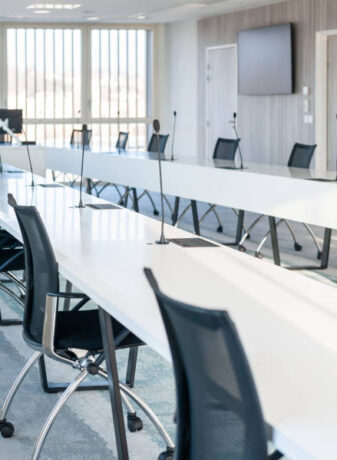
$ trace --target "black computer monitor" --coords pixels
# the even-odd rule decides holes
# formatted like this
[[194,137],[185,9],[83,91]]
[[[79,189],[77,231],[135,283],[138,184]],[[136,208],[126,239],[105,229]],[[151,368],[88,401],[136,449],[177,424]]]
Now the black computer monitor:
[[[8,126],[14,133],[18,134],[22,133],[23,123],[23,119],[22,110],[20,109],[15,109],[11,110],[7,109],[0,109],[0,119],[4,121],[8,118]],[[7,134],[4,130],[0,128],[0,135]]]

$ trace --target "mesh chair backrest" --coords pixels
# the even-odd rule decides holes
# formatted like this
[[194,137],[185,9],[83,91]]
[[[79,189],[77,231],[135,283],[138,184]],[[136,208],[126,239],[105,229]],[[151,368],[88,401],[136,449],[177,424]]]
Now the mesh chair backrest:
[[313,155],[317,145],[307,145],[303,144],[295,143],[290,156],[288,163],[288,167],[295,167],[309,169],[310,165]]
[[125,150],[126,148],[127,143],[129,134],[128,132],[119,132],[118,138],[116,143],[116,147],[117,149],[121,149]]
[[227,312],[196,308],[174,300],[161,293],[149,269],[146,274],[155,292],[165,325],[172,354],[176,380],[177,396],[177,439],[176,460],[267,460],[266,430],[258,397],[250,369],[236,329]]
[[82,142],[83,142],[85,146],[90,146],[92,135],[92,130],[88,130],[83,133],[82,130],[73,129],[71,136],[70,145],[73,146],[78,146],[76,147],[82,146]]
[[32,340],[40,345],[42,341],[42,337],[46,296],[47,292],[58,292],[59,288],[58,266],[55,257],[47,232],[40,216],[37,210],[34,206],[20,206],[16,205],[15,201],[9,194],[9,202],[14,208],[20,228],[24,244],[26,265],[26,293],[25,302],[24,321],[23,325],[25,334]]
[[218,138],[215,147],[213,155],[213,159],[220,159],[234,161],[236,153],[240,140],[241,139],[234,139]]
[[[150,140],[148,147],[148,152],[158,152],[158,144],[157,137],[155,133],[153,133]],[[160,152],[160,153],[164,153],[166,145],[169,135],[164,135],[160,134],[159,136]]]

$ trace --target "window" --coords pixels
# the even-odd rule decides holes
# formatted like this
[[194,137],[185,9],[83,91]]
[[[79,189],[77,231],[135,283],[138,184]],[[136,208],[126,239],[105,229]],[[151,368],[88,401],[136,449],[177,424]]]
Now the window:
[[26,126],[28,138],[35,139],[39,142],[58,145],[69,141],[73,127],[79,124],[82,117],[81,102],[81,29],[37,28],[7,28],[7,100],[8,108],[22,108]]
[[93,29],[91,33],[91,107],[93,123],[98,120],[105,124],[100,125],[99,140],[103,144],[109,141],[109,145],[116,142],[117,132],[123,130],[129,131],[129,139],[128,144],[130,148],[144,148],[146,144],[146,124],[148,112],[148,91],[147,84],[148,80],[147,49],[148,32],[144,30]]
[[69,144],[72,129],[80,127],[82,123],[87,123],[93,130],[93,147],[110,148],[115,145],[119,131],[129,131],[129,148],[145,148],[147,143],[147,126],[150,120],[149,61],[149,47],[151,31],[139,29],[101,29],[85,27],[64,28],[56,27],[33,27],[27,26],[17,27],[7,26],[6,30],[7,50],[7,108],[22,108],[28,138],[42,144],[59,145]]

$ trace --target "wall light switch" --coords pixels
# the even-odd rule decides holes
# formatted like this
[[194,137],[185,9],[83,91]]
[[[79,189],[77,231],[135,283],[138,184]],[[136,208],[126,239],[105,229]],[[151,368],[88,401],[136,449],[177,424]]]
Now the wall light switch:
[[307,124],[313,124],[313,115],[305,115],[304,118],[304,123]]
[[302,88],[302,92],[303,96],[308,96],[310,93],[310,87],[308,86],[303,86]]
[[304,114],[305,113],[309,113],[310,111],[310,101],[307,99],[305,99],[303,105]]

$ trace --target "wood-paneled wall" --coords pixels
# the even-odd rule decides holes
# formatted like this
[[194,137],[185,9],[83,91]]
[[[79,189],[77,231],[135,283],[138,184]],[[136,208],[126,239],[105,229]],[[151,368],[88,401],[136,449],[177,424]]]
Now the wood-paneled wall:
[[205,47],[233,43],[237,43],[237,33],[241,30],[289,22],[294,24],[295,62],[295,93],[291,95],[277,96],[239,96],[238,105],[239,129],[242,140],[243,155],[247,160],[275,164],[286,164],[288,160],[292,146],[296,142],[315,143],[315,119],[313,124],[305,124],[304,119],[302,86],[309,86],[311,93],[311,112],[314,116],[315,92],[315,41],[316,31],[322,30],[337,29],[337,0],[290,0],[280,3],[245,11],[203,19],[198,22],[198,141],[199,155],[204,155],[205,136]]

